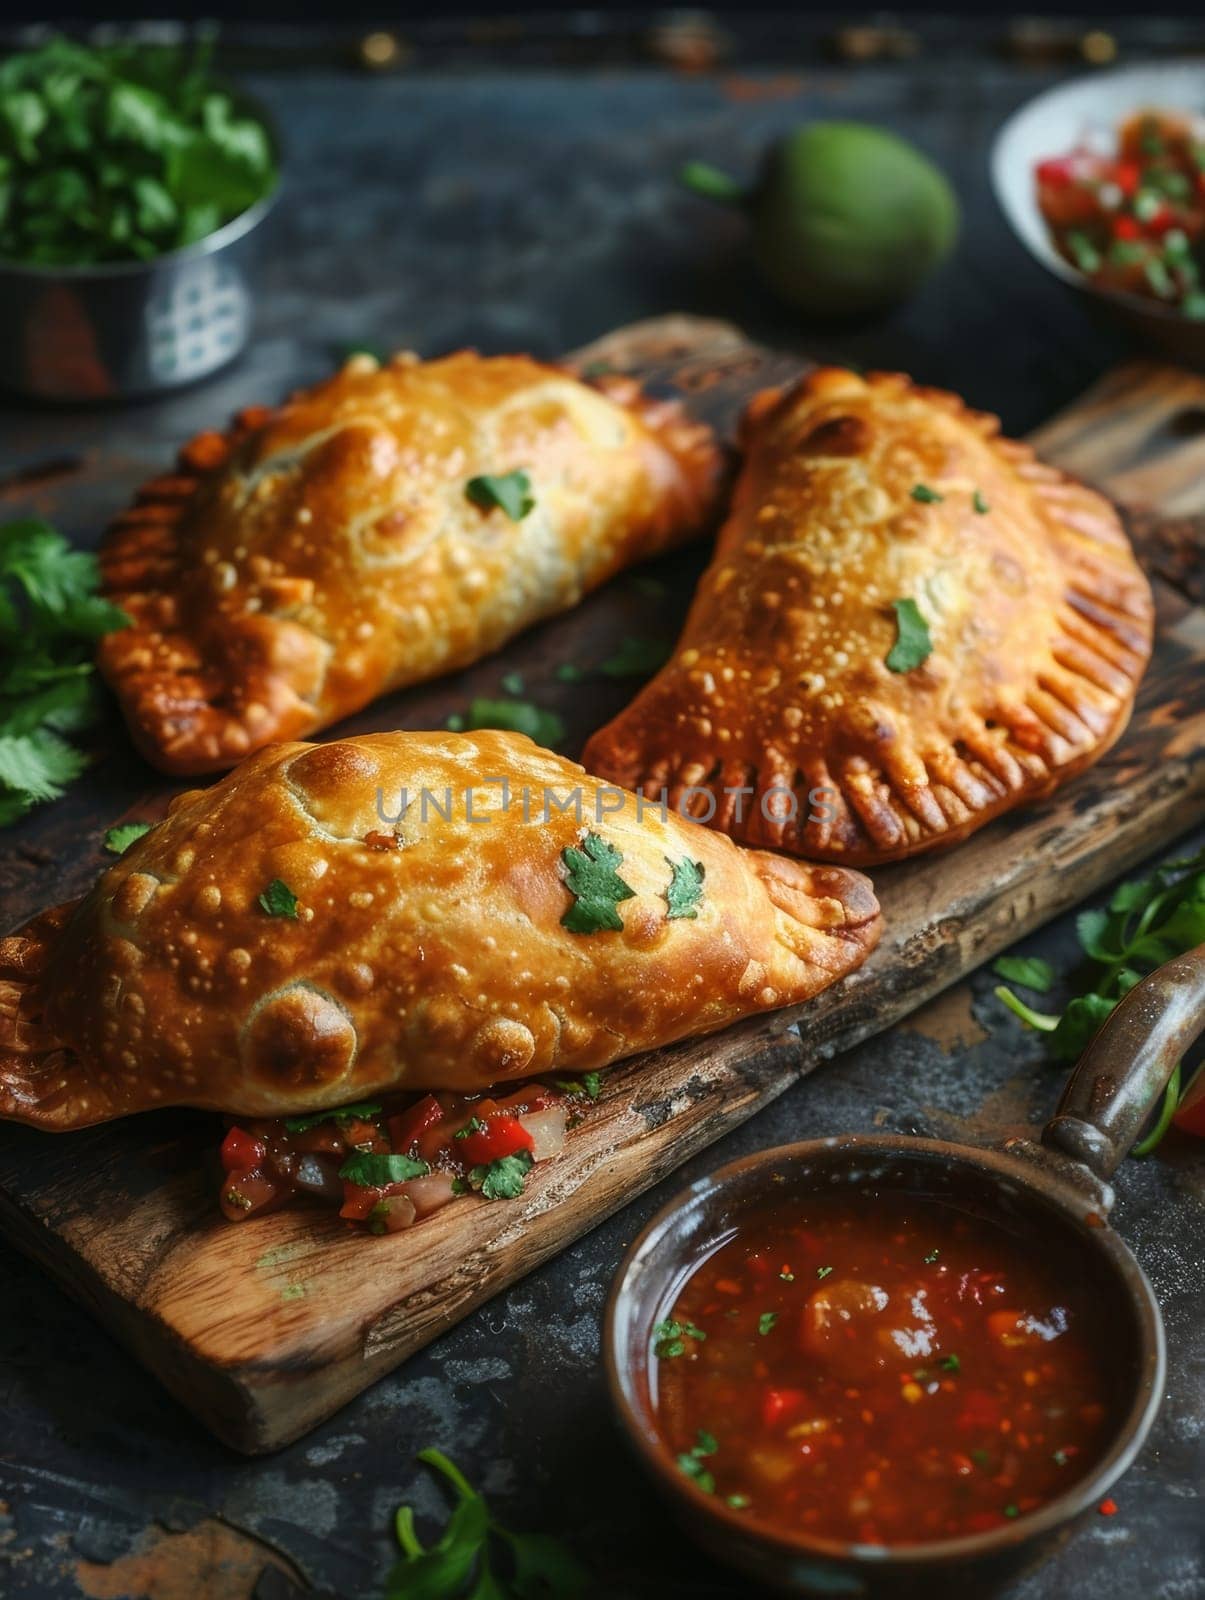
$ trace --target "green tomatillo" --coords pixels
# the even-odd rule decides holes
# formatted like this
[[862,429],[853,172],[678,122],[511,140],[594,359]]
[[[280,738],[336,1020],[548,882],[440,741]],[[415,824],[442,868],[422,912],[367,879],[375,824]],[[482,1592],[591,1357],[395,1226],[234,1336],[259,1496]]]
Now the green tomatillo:
[[944,175],[908,142],[882,129],[856,122],[818,122],[799,127],[769,148],[755,186],[747,191],[728,175],[704,163],[691,161],[681,170],[682,181],[695,192],[746,209],[751,224],[753,255],[764,281],[785,301],[811,315],[845,316],[877,310],[905,297],[951,250],[958,230],[958,202]]

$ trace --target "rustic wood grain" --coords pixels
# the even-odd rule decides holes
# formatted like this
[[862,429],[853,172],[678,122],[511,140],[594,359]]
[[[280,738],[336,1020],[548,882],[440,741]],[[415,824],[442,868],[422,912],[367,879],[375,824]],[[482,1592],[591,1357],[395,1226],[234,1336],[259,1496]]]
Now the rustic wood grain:
[[[215,1213],[214,1117],[167,1112],[55,1138],[12,1127],[0,1132],[0,1226],[87,1304],[217,1435],[244,1452],[268,1451],[298,1436],[460,1317],[570,1242],[788,1087],[819,1060],[885,1027],[1205,816],[1205,609],[1199,606],[1205,498],[1205,381],[1147,363],[1112,375],[1039,433],[1043,452],[1133,502],[1132,530],[1155,577],[1159,622],[1156,652],[1129,731],[1104,761],[1043,805],[1001,820],[952,852],[885,869],[875,876],[888,924],[882,945],[864,969],[810,1004],[631,1061],[609,1074],[604,1094],[558,1159],[534,1171],[522,1200],[501,1205],[465,1197],[406,1234],[370,1239],[316,1209],[285,1212],[231,1226]],[[606,658],[625,635],[674,634],[707,553],[698,548],[647,568],[664,590],[626,578],[463,674],[382,701],[338,730],[438,725],[473,694],[496,693],[502,672],[520,671],[529,696],[565,717],[571,752],[630,696],[633,685],[592,677],[586,689],[559,683],[554,668],[568,659],[585,668]],[[0,887],[6,925],[80,889],[96,875],[102,831],[123,816],[156,816],[176,788],[140,763],[112,717],[98,732],[89,783],[7,835],[0,849]],[[581,367],[638,371],[653,388],[676,394],[728,435],[749,392],[797,374],[799,360],[751,346],[729,325],[667,317],[619,331],[578,354]],[[84,543],[156,461],[61,461],[0,486],[0,504],[52,516]]]

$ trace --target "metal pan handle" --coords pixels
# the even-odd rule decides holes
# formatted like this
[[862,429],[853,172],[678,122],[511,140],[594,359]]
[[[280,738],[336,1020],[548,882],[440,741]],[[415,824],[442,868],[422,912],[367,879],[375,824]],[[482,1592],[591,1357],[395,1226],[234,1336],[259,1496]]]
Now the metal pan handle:
[[1042,1133],[1042,1145],[1086,1165],[1100,1180],[1107,1180],[1134,1144],[1153,1107],[1187,1049],[1205,1029],[1205,948],[1204,944],[1166,963],[1133,987],[1110,1014],[1079,1059],[1054,1115]]

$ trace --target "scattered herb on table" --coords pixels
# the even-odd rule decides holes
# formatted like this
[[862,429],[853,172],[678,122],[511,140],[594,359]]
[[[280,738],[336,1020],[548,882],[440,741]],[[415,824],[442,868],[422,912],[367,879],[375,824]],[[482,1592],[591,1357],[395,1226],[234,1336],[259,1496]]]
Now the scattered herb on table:
[[650,677],[664,665],[672,650],[672,643],[662,639],[635,638],[631,636],[623,638],[616,652],[601,663],[599,670],[603,675],[615,679],[635,677]]
[[514,523],[522,520],[535,508],[536,500],[528,474],[519,468],[504,474],[485,474],[473,477],[465,484],[465,496],[472,503],[486,513],[498,508]]
[[105,850],[118,856],[122,855],[139,839],[151,830],[152,824],[145,822],[132,822],[117,825],[107,830],[103,842]]
[[896,673],[906,673],[921,665],[932,652],[933,647],[928,626],[915,601],[905,597],[892,602],[896,620],[897,636],[896,641],[885,659],[889,670]]
[[702,898],[705,869],[702,863],[685,857],[675,862],[667,857],[667,864],[671,866],[672,876],[666,893],[667,907],[667,920],[688,919],[697,919],[699,905]]
[[564,1542],[550,1535],[512,1533],[493,1517],[483,1496],[475,1491],[457,1467],[440,1450],[426,1449],[417,1458],[449,1481],[457,1502],[438,1541],[425,1547],[417,1535],[412,1507],[401,1506],[396,1515],[396,1534],[403,1553],[388,1577],[384,1600],[506,1600],[579,1600],[593,1589],[591,1577]]
[[97,715],[92,658],[96,639],[129,623],[126,613],[97,595],[99,577],[95,555],[71,548],[55,529],[40,519],[22,519],[0,526],[0,826],[10,824],[38,803],[58,798],[83,771],[88,759],[63,736],[85,729]]
[[270,916],[297,920],[299,899],[281,879],[273,879],[258,897],[258,903],[262,910]]
[[234,100],[210,77],[208,40],[194,49],[148,44],[116,44],[94,48],[59,37],[0,63],[0,258],[39,265],[82,265],[152,258],[198,242],[266,197],[277,182],[270,136],[259,121],[238,113]]
[[565,725],[558,714],[525,701],[476,697],[470,703],[467,714],[454,714],[446,719],[446,725],[450,731],[471,731],[481,729],[497,729],[525,734],[538,744],[548,748],[554,747],[565,736]]
[[[1144,878],[1125,881],[1114,890],[1107,907],[1082,910],[1075,923],[1079,944],[1096,968],[1089,988],[1072,998],[1060,1013],[1044,1013],[1031,1008],[1006,986],[996,987],[995,994],[1025,1025],[1050,1035],[1051,1051],[1059,1061],[1076,1060],[1120,1000],[1144,976],[1166,962],[1205,942],[1205,849],[1192,858],[1171,861]],[[1182,1095],[1179,1066],[1169,1082],[1153,1127],[1130,1153],[1140,1158],[1154,1150],[1173,1120]],[[996,963],[997,973],[1032,989],[1041,987]]]
[[582,842],[581,848],[568,845],[561,853],[566,869],[566,886],[574,897],[574,902],[561,918],[561,923],[570,933],[591,934],[604,930],[621,931],[624,925],[617,909],[619,903],[634,896],[636,892],[619,876],[618,869],[624,859],[622,853],[599,835],[589,831]]

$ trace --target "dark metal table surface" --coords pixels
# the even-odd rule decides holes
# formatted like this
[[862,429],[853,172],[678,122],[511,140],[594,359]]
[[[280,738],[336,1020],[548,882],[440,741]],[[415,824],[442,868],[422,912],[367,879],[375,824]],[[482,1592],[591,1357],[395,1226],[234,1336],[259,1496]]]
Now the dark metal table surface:
[[[837,64],[796,30],[773,52],[764,31],[742,60],[694,76],[611,52],[608,65],[562,64],[478,44],[385,77],[356,71],[351,49],[259,31],[247,40],[251,82],[287,132],[287,178],[252,351],[231,371],[172,400],[118,410],[60,411],[0,405],[4,475],[89,451],[168,453],[186,433],[322,372],[346,345],[413,347],[428,354],[465,343],[554,354],[624,321],[677,308],[730,317],[765,339],[817,354],[904,368],[1000,412],[1013,431],[1033,426],[1126,352],[1011,240],[987,190],[986,155],[993,129],[1010,110],[1066,69],[1013,62],[996,48],[1003,25],[927,24],[918,58],[859,67]],[[564,1531],[613,1594],[647,1598],[747,1595],[748,1586],[704,1563],[672,1529],[627,1457],[608,1416],[598,1355],[599,1313],[620,1252],[679,1179],[649,1194],[448,1334],[302,1442],[266,1461],[245,1462],[214,1443],[34,1267],[0,1245],[0,1594],[21,1600],[87,1595],[223,1600],[317,1590],[356,1600],[378,1596],[392,1555],[391,1515],[401,1500],[436,1515],[442,1498],[412,1457],[427,1444],[449,1451],[513,1527]],[[962,197],[965,225],[956,255],[910,304],[871,326],[827,332],[793,323],[757,292],[740,257],[737,219],[679,193],[673,177],[680,160],[697,154],[748,171],[765,139],[802,117],[871,118],[909,135],[944,164]],[[1122,1171],[1118,1223],[1154,1282],[1172,1335],[1170,1396],[1150,1445],[1118,1491],[1119,1514],[1095,1520],[1064,1553],[1011,1590],[1011,1600],[1090,1594],[1097,1600],[1197,1600],[1205,1591],[1202,1544],[1205,1174],[1200,1145],[1173,1135],[1157,1158]],[[1008,1018],[983,971],[892,1032],[829,1064],[683,1171],[681,1180],[759,1146],[842,1129],[879,1127],[988,1140],[1042,1121],[1059,1092],[1039,1039]],[[1144,22],[1121,31],[1123,46],[1169,49],[1189,26]],[[1069,920],[1029,942],[1066,972],[1077,950]]]

